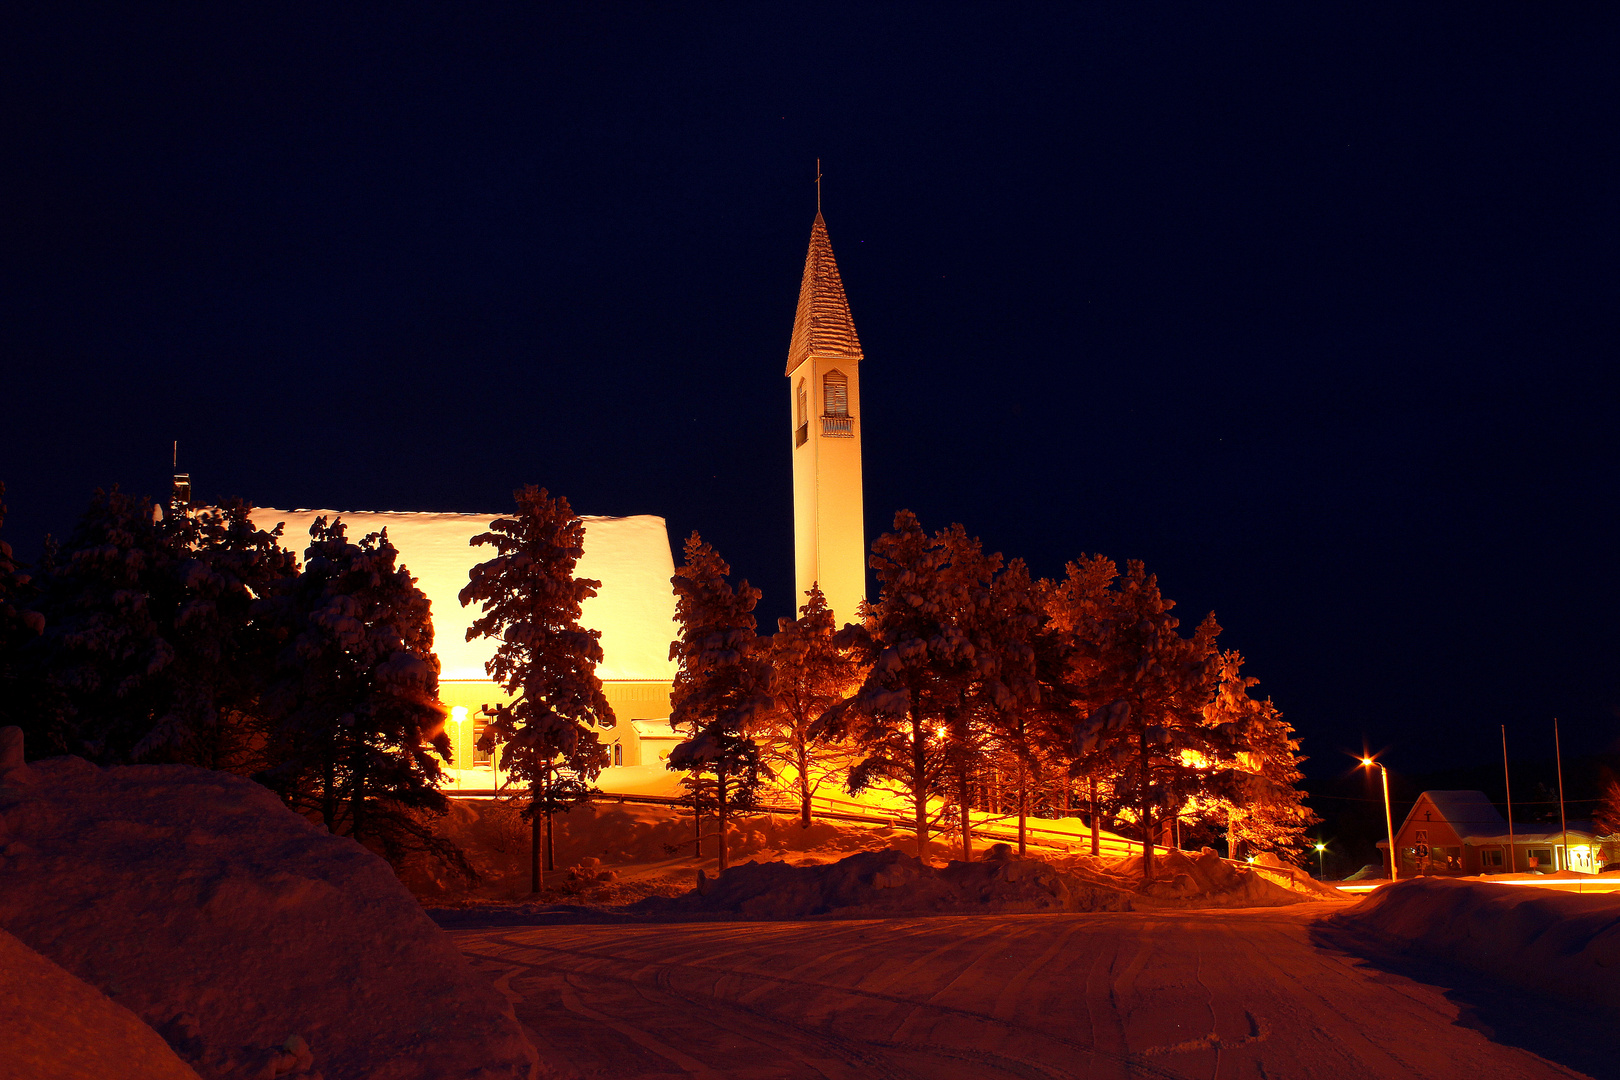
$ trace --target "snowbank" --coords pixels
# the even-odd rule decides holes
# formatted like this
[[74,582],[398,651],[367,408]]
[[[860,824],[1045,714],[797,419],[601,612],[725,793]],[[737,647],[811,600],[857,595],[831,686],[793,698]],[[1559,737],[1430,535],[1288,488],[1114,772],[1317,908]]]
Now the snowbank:
[[175,765],[100,769],[77,758],[57,758],[0,774],[0,928],[140,1017],[205,1078],[322,1077],[329,1080],[443,1077],[491,1079],[531,1075],[534,1056],[504,998],[462,958],[381,860],[348,839],[332,837],[284,808],[271,792],[240,778]]
[[82,1080],[87,1077],[118,1077],[124,1080],[199,1080],[195,1074],[152,1029],[125,1008],[38,954],[4,931],[0,931],[0,1077],[34,1080]]
[[1614,1013],[1620,1011],[1620,894],[1577,895],[1547,890],[1430,877],[1395,882],[1369,894],[1353,908],[1333,918],[1333,923],[1374,936],[1401,949],[1476,970],[1508,984],[1570,999]]
[[700,879],[698,888],[679,898],[650,897],[630,909],[645,914],[705,914],[743,918],[790,919],[837,914],[846,916],[933,913],[1130,910],[1130,896],[1122,890],[1089,884],[1037,860],[1006,857],[971,863],[952,861],[943,869],[926,866],[913,856],[894,850],[861,852],[831,864],[798,867],[782,862],[751,862],[730,868],[714,880]]
[[1139,855],[1109,862],[1080,856],[1063,862],[1065,869],[1086,881],[1136,891],[1138,909],[1154,908],[1279,906],[1319,899],[1343,899],[1337,891],[1312,880],[1304,873],[1293,874],[1279,864],[1272,866],[1239,865],[1223,859],[1207,847],[1195,855],[1175,849],[1160,849],[1155,852],[1155,880],[1142,884],[1142,859]]

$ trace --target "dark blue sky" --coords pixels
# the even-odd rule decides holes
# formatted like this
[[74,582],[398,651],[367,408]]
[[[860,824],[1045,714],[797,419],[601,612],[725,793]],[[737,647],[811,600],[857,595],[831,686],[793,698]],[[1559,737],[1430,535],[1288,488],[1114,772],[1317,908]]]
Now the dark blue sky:
[[767,625],[791,606],[790,430],[783,364],[814,203],[814,159],[824,159],[827,220],[867,355],[862,374],[869,531],[909,506],[931,527],[955,521],[1046,575],[1082,551],[1145,559],[1192,622],[1212,607],[1327,774],[1365,739],[1405,772],[1492,760],[1500,722],[1531,752],[1559,715],[1570,750],[1596,752],[1620,737],[1617,394],[1620,33],[1607,8],[1483,6],[1416,14],[1361,6],[939,5],[506,8],[433,5],[117,8],[32,4],[0,15],[0,478],[9,483],[7,537],[30,556],[46,531],[65,533],[95,485],[162,493],[174,438],[203,498],[241,495],[263,505],[499,511],[516,484],[543,483],[589,514],[664,514],[676,541],[696,527],[763,590]]

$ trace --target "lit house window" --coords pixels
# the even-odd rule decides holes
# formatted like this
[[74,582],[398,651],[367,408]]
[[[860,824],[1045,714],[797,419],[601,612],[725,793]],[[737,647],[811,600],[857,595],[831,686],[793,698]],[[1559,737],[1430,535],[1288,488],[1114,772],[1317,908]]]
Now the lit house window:
[[823,408],[822,425],[824,435],[853,436],[852,419],[849,414],[847,376],[835,370],[827,373],[823,379]]

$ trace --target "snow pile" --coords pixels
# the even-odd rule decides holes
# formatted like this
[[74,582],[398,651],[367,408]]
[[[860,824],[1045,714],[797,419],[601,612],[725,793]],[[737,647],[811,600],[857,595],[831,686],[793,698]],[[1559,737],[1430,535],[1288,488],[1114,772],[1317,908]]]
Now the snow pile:
[[28,948],[10,934],[0,930],[0,1076],[47,1080],[81,1080],[86,1077],[118,1077],[124,1080],[198,1080],[196,1073],[150,1028],[129,1011]]
[[[387,864],[350,840],[330,836],[285,808],[269,791],[240,778],[177,765],[101,769],[78,758],[58,758],[0,772],[0,928],[140,1017],[204,1078],[279,1077],[386,1080],[409,1077],[529,1077],[535,1059],[506,1001],[484,977],[477,975],[395,879]],[[82,1075],[139,1075],[119,1069]]]
[[1318,899],[1343,899],[1337,891],[1279,863],[1262,865],[1235,864],[1207,848],[1195,855],[1175,849],[1160,849],[1155,852],[1153,881],[1143,883],[1141,856],[1112,861],[1073,856],[1062,864],[1065,870],[1087,882],[1135,891],[1137,908],[1226,907],[1280,906]]
[[1339,925],[1372,935],[1402,949],[1478,971],[1511,985],[1562,997],[1617,1013],[1620,1009],[1620,894],[1572,894],[1543,889],[1426,877],[1392,883],[1368,894],[1358,905],[1334,918]]
[[[547,893],[560,889],[596,905],[627,904],[655,892],[675,895],[690,889],[695,870],[693,817],[687,808],[616,802],[603,799],[553,817],[558,872],[547,875]],[[426,861],[406,867],[400,877],[425,904],[447,905],[517,899],[529,897],[529,823],[521,819],[519,804],[487,799],[451,799],[451,813],[436,825],[437,831],[460,846],[482,879],[475,887],[445,872],[443,867]],[[755,857],[783,859],[797,863],[833,861],[851,853],[909,842],[909,836],[890,827],[816,820],[805,830],[796,816],[749,813],[733,816],[728,829],[728,850],[733,862]],[[591,889],[582,889],[563,872],[588,860],[618,876]],[[704,816],[703,856],[711,865],[718,846],[713,815]],[[932,844],[937,859],[949,859],[950,845]]]
[[713,880],[700,877],[698,888],[678,898],[652,897],[630,908],[634,912],[661,915],[704,915],[741,918],[790,919],[836,914],[845,916],[932,913],[1129,910],[1130,898],[1123,890],[1089,884],[1035,859],[994,858],[981,862],[952,862],[942,869],[926,866],[913,856],[895,850],[866,851],[830,864],[794,866],[784,862],[751,862],[732,867]]

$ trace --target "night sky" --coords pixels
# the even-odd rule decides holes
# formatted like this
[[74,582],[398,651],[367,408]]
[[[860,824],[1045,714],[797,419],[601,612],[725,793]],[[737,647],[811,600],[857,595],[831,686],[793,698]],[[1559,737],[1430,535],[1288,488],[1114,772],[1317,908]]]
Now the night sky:
[[1191,624],[1210,608],[1304,739],[1314,777],[1336,776],[1365,744],[1406,774],[1497,761],[1500,723],[1525,756],[1551,756],[1551,717],[1561,718],[1567,754],[1614,750],[1620,731],[1620,429],[1613,373],[1620,294],[1620,34],[1612,10],[1565,5],[1444,7],[1426,16],[1361,6],[1062,6],[590,5],[569,11],[440,5],[76,8],[12,4],[0,18],[0,472],[9,488],[5,537],[33,558],[46,532],[65,535],[97,485],[163,495],[174,438],[200,498],[347,509],[501,511],[524,482],[566,494],[581,513],[664,515],[675,543],[696,528],[764,592],[764,626],[793,606],[789,400],[783,370],[822,158],[825,215],[867,357],[861,368],[868,535],[907,506],[932,528],[954,521],[1047,576],[1084,551],[1145,560]]

